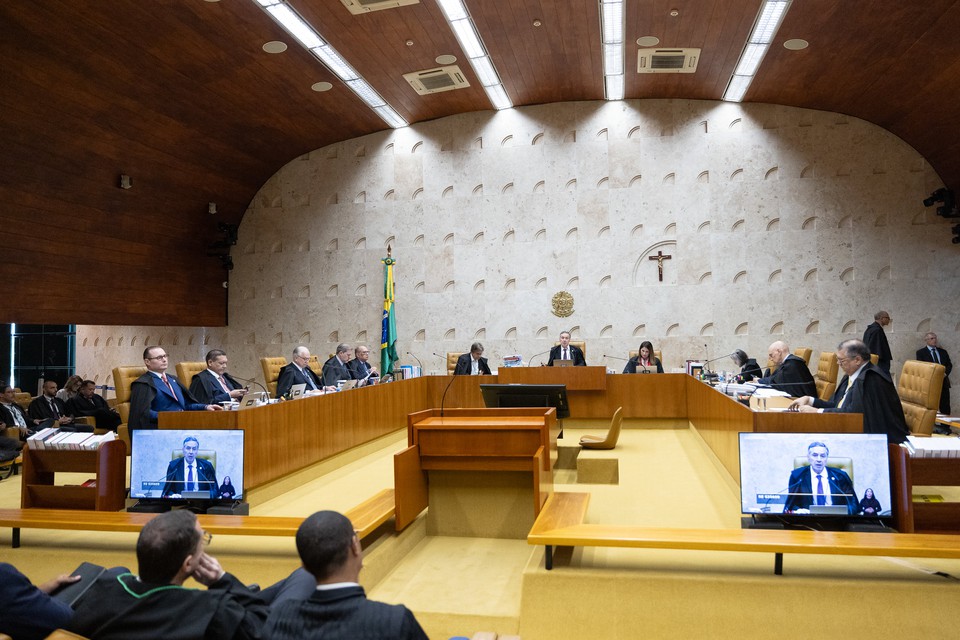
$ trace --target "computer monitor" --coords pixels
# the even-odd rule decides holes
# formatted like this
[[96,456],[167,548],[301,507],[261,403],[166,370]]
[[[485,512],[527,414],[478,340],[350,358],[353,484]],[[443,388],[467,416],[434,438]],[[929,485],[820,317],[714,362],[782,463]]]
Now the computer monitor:
[[194,429],[136,429],[131,431],[130,496],[141,501],[173,504],[198,501],[208,503],[221,503],[242,500],[244,489],[244,432],[239,430]]
[[481,384],[480,387],[485,406],[489,408],[522,407],[555,407],[558,420],[568,418],[570,414],[565,385],[561,384],[544,384],[540,385],[532,384]]
[[820,518],[875,519],[892,514],[890,478],[887,437],[882,434],[848,433],[739,433],[742,514],[772,517],[787,522],[798,522]]

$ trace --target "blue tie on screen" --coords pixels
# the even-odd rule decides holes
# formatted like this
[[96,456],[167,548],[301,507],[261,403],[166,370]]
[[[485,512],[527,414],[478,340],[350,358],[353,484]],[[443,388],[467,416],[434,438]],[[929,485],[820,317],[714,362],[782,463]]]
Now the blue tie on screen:
[[194,486],[193,469],[192,465],[188,465],[188,471],[187,490],[190,491],[194,490]]
[[817,477],[817,505],[825,505],[825,498],[822,481],[822,476],[818,474]]

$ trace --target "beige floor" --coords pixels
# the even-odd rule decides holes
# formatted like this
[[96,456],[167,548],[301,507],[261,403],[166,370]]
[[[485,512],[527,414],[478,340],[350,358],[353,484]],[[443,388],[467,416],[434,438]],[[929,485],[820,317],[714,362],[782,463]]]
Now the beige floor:
[[[786,556],[786,576],[772,576],[773,557],[763,554],[652,551],[621,549],[585,549],[576,551],[570,566],[544,571],[542,549],[528,546],[525,541],[426,536],[423,518],[400,536],[384,535],[369,548],[363,581],[371,597],[388,602],[402,602],[413,610],[431,637],[441,639],[482,630],[522,634],[523,640],[603,638],[768,637],[774,627],[779,637],[799,637],[805,619],[819,618],[819,631],[843,632],[846,638],[885,636],[887,628],[909,637],[944,637],[943,626],[913,621],[916,615],[940,610],[941,604],[960,596],[960,583],[934,575],[937,571],[960,577],[960,562],[817,556]],[[735,484],[720,468],[694,431],[686,429],[624,429],[617,451],[605,454],[619,458],[620,485],[576,485],[574,473],[557,473],[557,490],[592,492],[588,522],[705,528],[739,528],[739,495]],[[323,508],[345,510],[392,483],[392,454],[404,446],[405,436],[400,432],[365,447],[361,452],[330,461],[253,496],[255,514],[303,516]],[[13,563],[36,582],[69,570],[83,560],[134,567],[134,535],[25,530],[21,549],[10,549],[10,530],[0,530],[0,559]],[[218,536],[209,549],[227,569],[246,581],[270,584],[298,566],[293,539]],[[19,507],[19,478],[0,482],[0,507]],[[853,622],[866,606],[877,623],[865,626]],[[575,439],[584,432],[568,421],[566,438]],[[832,611],[820,612],[821,600],[829,596]]]

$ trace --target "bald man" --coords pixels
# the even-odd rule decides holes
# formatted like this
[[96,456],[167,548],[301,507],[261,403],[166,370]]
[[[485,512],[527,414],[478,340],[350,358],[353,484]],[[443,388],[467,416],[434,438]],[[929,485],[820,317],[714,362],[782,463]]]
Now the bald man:
[[771,375],[757,380],[758,384],[767,385],[784,392],[793,397],[812,396],[817,396],[816,384],[804,360],[792,354],[788,345],[782,341],[775,341],[768,349],[768,357],[775,366],[779,365]]

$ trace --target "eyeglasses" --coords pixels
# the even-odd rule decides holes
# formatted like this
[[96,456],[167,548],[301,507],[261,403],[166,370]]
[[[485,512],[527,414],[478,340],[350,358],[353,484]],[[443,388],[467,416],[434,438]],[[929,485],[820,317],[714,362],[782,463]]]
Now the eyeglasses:
[[213,538],[212,534],[206,531],[203,531],[202,538],[202,539],[204,546],[208,546],[211,542]]
[[150,360],[156,360],[167,359],[169,356],[166,354],[156,356],[147,358],[145,359]]

